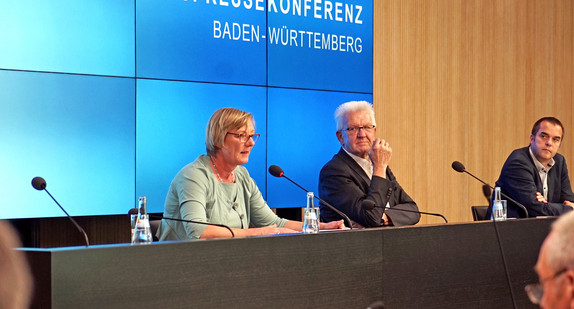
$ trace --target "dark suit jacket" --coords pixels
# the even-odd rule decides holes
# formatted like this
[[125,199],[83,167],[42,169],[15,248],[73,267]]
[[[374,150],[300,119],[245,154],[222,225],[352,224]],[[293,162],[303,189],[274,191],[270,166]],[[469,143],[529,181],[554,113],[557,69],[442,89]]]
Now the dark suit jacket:
[[[502,192],[527,207],[529,217],[542,216],[558,216],[573,209],[562,204],[565,200],[574,201],[574,194],[572,191],[565,160],[562,155],[556,154],[554,158],[555,163],[548,173],[547,184],[548,182],[548,203],[542,203],[537,201],[536,196],[536,192],[543,193],[543,185],[533,160],[529,152],[529,147],[524,147],[513,151],[504,164],[496,186],[501,187]],[[507,204],[507,217],[514,218],[518,218],[525,217],[524,211],[508,199]],[[487,217],[490,218],[491,208],[487,213]]]
[[[400,186],[389,168],[387,168],[386,179],[374,175],[371,181],[363,170],[344,150],[340,150],[321,170],[319,180],[319,194],[324,200],[344,213],[352,220],[364,227],[377,227],[382,226],[382,215],[385,211],[384,207],[389,201],[391,209],[386,210],[386,214],[395,226],[416,224],[420,219],[420,214],[416,213],[392,210],[397,208],[418,211],[417,205]],[[327,207],[320,204],[321,215],[327,222],[342,219],[339,215]],[[371,204],[377,205],[373,208],[363,207],[365,199]]]

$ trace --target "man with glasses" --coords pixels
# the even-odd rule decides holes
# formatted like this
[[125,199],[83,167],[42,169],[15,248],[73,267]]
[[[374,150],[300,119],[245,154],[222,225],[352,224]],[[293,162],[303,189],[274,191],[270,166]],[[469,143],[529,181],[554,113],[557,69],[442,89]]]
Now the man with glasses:
[[[392,153],[392,149],[385,140],[376,138],[376,124],[374,111],[372,105],[365,101],[352,101],[340,105],[335,112],[335,119],[337,126],[336,136],[342,146],[340,150],[321,170],[319,180],[319,194],[326,201],[344,213],[353,221],[356,227],[370,227],[412,225],[417,223],[420,218],[417,205],[402,188],[389,168]],[[321,206],[321,216],[327,221],[339,220],[340,216],[327,207]]]
[[570,212],[562,216],[552,225],[552,229],[542,245],[535,269],[539,278],[539,283],[528,285],[525,289],[531,301],[535,304],[539,304],[541,308],[551,308],[555,309],[570,308],[574,308],[574,212]]

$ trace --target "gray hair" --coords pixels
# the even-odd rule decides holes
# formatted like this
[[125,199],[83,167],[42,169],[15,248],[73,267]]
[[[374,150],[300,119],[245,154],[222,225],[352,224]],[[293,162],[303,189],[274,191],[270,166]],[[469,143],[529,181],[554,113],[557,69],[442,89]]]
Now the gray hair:
[[574,210],[568,213],[563,215],[552,224],[552,232],[554,235],[549,241],[548,245],[549,249],[547,255],[548,265],[556,271],[559,271],[565,268],[574,270]]
[[342,104],[337,108],[334,114],[334,119],[335,117],[337,131],[344,129],[345,124],[346,120],[348,114],[361,111],[366,111],[370,112],[372,120],[372,124],[376,126],[375,113],[372,104],[366,101],[351,101]]

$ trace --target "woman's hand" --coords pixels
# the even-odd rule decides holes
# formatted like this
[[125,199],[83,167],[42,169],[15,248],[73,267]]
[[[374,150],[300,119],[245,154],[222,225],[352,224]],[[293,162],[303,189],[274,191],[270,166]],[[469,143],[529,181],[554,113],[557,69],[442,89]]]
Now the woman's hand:
[[256,233],[253,235],[267,235],[280,234],[293,233],[297,233],[297,231],[288,228],[282,227],[278,227],[274,224],[269,226],[258,228],[253,228],[249,230],[254,230]]

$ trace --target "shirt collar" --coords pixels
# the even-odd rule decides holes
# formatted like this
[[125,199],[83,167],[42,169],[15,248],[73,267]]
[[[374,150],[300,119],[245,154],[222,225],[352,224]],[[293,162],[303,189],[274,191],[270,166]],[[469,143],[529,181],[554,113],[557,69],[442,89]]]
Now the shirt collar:
[[372,163],[370,159],[368,160],[353,154],[348,151],[343,147],[341,148],[361,167],[365,172],[368,176],[368,177],[372,179],[373,167]]

